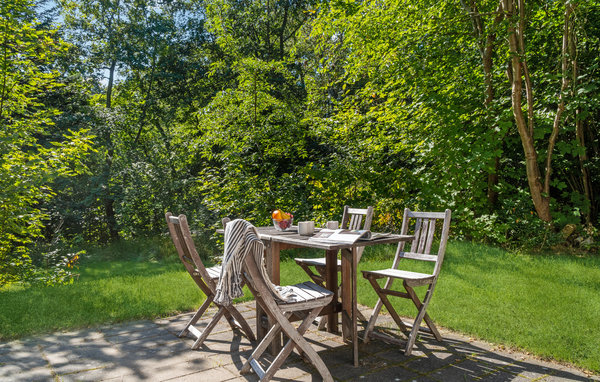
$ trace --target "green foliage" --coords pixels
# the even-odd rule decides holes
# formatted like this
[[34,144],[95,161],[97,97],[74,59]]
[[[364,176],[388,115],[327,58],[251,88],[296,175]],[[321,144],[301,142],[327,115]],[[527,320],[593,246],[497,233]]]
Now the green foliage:
[[[164,212],[186,213],[204,237],[209,237],[222,216],[243,217],[260,224],[269,222],[269,212],[277,207],[296,214],[296,219],[328,220],[339,217],[343,205],[376,206],[374,229],[398,230],[403,207],[425,210],[453,209],[453,234],[457,237],[512,246],[551,246],[559,237],[554,234],[567,223],[577,224],[581,241],[597,238],[600,206],[598,197],[600,89],[596,84],[600,65],[600,11],[594,1],[579,1],[567,23],[571,33],[569,58],[577,58],[577,70],[568,69],[569,85],[563,93],[565,105],[552,155],[549,200],[553,225],[542,224],[533,205],[521,139],[515,126],[507,70],[510,57],[505,36],[512,20],[495,20],[498,2],[486,1],[474,3],[401,0],[367,1],[357,3],[267,2],[221,0],[164,2],[154,0],[134,1],[59,0],[58,5],[62,17],[58,33],[33,22],[31,11],[19,13],[23,22],[11,25],[36,39],[23,38],[23,60],[6,61],[6,80],[22,87],[19,103],[5,99],[4,114],[9,106],[22,118],[36,119],[40,123],[15,126],[9,136],[35,140],[6,148],[19,167],[4,169],[8,175],[26,171],[38,182],[31,193],[12,198],[45,218],[19,228],[33,232],[48,245],[57,239],[65,246],[142,236],[165,231]],[[543,182],[551,132],[562,82],[561,51],[565,3],[527,3],[523,24],[526,29],[525,52],[533,88],[534,145]],[[41,158],[50,150],[68,153],[50,142],[72,143],[73,150],[83,146],[87,129],[94,135],[94,152],[81,162],[91,170],[85,174],[74,164],[67,165],[68,178],[54,176],[62,171]],[[9,66],[20,65],[38,80],[17,82]],[[486,75],[483,52],[491,40],[491,65]],[[11,266],[24,270],[31,261],[26,257]],[[22,184],[7,176],[6,185]],[[26,1],[4,6],[5,12]],[[68,163],[57,155],[54,165]],[[48,178],[37,175],[48,171],[56,173]],[[26,253],[33,241],[20,245]],[[10,216],[28,216],[23,211]]]
[[[493,16],[497,3],[488,2],[478,3],[482,26],[492,36],[494,56],[490,76],[491,101],[486,100],[488,89],[482,71],[482,55],[486,34],[479,42],[471,17],[458,3],[399,1],[367,1],[357,6],[338,3],[330,3],[314,22],[311,36],[315,43],[314,78],[309,83],[309,122],[332,154],[323,156],[315,197],[321,199],[347,191],[339,200],[354,200],[348,190],[359,195],[359,202],[376,204],[380,223],[393,222],[394,211],[406,206],[418,209],[439,209],[450,206],[454,212],[454,231],[461,237],[507,244],[516,242],[539,245],[551,244],[552,228],[530,214],[533,208],[523,160],[523,149],[514,125],[509,96],[511,91],[506,80],[506,61],[502,61],[505,47],[497,38],[507,25],[494,23]],[[577,88],[595,89],[586,82],[597,69],[596,58],[591,56],[578,62],[580,69],[577,85],[568,96],[567,110],[552,163],[552,181],[550,189],[552,214],[558,227],[595,216],[594,198],[584,193],[581,166],[591,171],[594,161],[586,155],[597,150],[597,136],[589,128],[593,119],[581,120],[582,111],[572,96],[580,92]],[[541,167],[553,122],[561,76],[560,61],[564,3],[553,3],[551,22],[547,9],[530,4],[532,16],[524,22],[530,30],[538,31],[527,46],[530,70],[537,102],[534,109],[536,143]],[[579,35],[595,28],[590,22],[599,9],[582,2],[571,25],[582,40],[596,39],[590,35]],[[575,141],[575,122],[582,122],[583,143]],[[597,44],[577,44],[578,54],[597,49]],[[585,108],[598,109],[594,97],[587,99]],[[487,183],[492,174],[499,176],[496,184]],[[589,189],[598,189],[593,180]],[[314,201],[320,208],[327,204]],[[491,199],[491,190],[498,195]]]
[[[494,154],[493,142],[484,126],[477,123],[481,118],[481,95],[476,92],[482,77],[473,65],[477,52],[466,43],[468,24],[454,4],[420,4],[402,1],[388,1],[383,7],[377,2],[364,2],[359,13],[348,12],[345,5],[333,4],[328,12],[321,13],[314,26],[312,34],[323,57],[315,67],[320,69],[310,95],[322,101],[315,102],[311,122],[317,126],[316,132],[325,146],[334,148],[331,156],[324,159],[326,170],[318,181],[333,183],[324,190],[316,190],[315,196],[330,195],[330,189],[346,190],[338,199],[377,204],[379,214],[392,216],[404,206],[423,209],[439,209],[445,206],[460,211],[465,207],[479,210],[486,205],[483,175]],[[336,67],[343,67],[344,71],[335,76]],[[328,54],[338,50],[340,54]]]
[[207,107],[200,111],[198,119],[198,131],[190,131],[197,136],[194,146],[205,161],[204,170],[199,174],[200,188],[207,206],[213,211],[231,211],[238,215],[256,219],[264,224],[270,216],[269,211],[279,208],[295,211],[302,208],[302,198],[297,197],[304,194],[301,174],[297,171],[302,165],[302,158],[306,158],[305,139],[305,128],[297,121],[298,106],[277,98],[278,90],[273,82],[292,82],[293,78],[283,63],[274,61],[268,63],[255,59],[244,59],[232,68],[237,75],[237,86],[233,89],[224,91],[217,95]]
[[[41,205],[56,195],[48,183],[59,177],[73,176],[86,170],[82,160],[87,152],[91,150],[91,138],[85,130],[68,132],[55,139],[45,139],[53,129],[52,117],[58,113],[54,109],[45,107],[41,100],[43,94],[58,86],[56,79],[57,73],[48,68],[56,55],[66,48],[53,31],[37,30],[31,2],[24,0],[3,3],[0,7],[2,18],[0,25],[0,133],[0,240],[0,285],[30,278],[39,273],[34,267],[30,254],[30,245],[43,234],[43,228],[48,215]],[[59,265],[54,270],[63,276],[50,275],[48,280],[69,278]]]

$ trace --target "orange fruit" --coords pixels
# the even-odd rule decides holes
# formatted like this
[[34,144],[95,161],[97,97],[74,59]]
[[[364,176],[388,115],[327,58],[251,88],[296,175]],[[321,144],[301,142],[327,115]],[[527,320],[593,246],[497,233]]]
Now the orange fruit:
[[282,212],[280,210],[276,210],[272,212],[272,218],[276,220],[282,220]]

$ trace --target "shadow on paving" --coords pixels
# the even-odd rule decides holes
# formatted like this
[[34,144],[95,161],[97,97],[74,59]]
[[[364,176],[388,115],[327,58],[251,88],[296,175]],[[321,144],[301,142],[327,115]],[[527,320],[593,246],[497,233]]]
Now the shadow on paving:
[[[190,349],[193,342],[191,338],[177,338],[178,333],[193,314],[187,313],[165,319],[132,322],[123,324],[29,338],[0,344],[0,381],[210,381],[255,381],[259,379],[253,374],[240,375],[239,370],[252,351],[252,343],[238,332],[232,332],[224,319],[220,322],[200,349],[195,351]],[[588,376],[574,368],[538,360],[522,353],[494,350],[492,346],[442,329],[443,343],[425,334],[420,337],[411,356],[406,357],[397,345],[391,345],[379,340],[359,344],[360,363],[358,367],[353,367],[350,347],[342,341],[339,335],[317,330],[314,325],[305,336],[322,358],[337,381],[515,381],[600,381],[599,376]],[[274,376],[273,381],[318,381],[321,377],[312,366],[304,362],[298,354],[294,352]],[[237,305],[251,326],[255,326],[254,302]],[[383,331],[387,326],[389,317],[382,315],[378,323]],[[199,325],[205,326],[215,310],[209,310]]]

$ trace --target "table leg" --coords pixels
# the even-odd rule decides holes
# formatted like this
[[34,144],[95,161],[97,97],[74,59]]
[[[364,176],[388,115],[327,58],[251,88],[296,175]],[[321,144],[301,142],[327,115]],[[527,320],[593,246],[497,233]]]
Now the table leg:
[[353,363],[356,368],[358,365],[358,345],[357,322],[357,254],[356,247],[349,249],[344,249],[341,251],[342,275],[342,335],[344,340],[352,342]]
[[272,282],[276,285],[280,285],[280,256],[281,244],[277,242],[272,242],[270,246],[271,250],[267,255],[266,263],[267,265],[267,271],[270,277]]
[[[270,242],[265,245],[266,257],[265,261],[268,274],[274,284],[279,285],[280,283],[280,243],[274,242]],[[262,317],[267,316],[258,303],[256,304],[257,336],[257,340],[260,342],[266,335],[268,331],[276,322],[268,316],[267,317],[268,326],[266,328],[262,326]],[[273,340],[269,348],[272,355],[277,355],[281,349],[282,345],[282,336],[280,335]]]
[[[255,301],[256,313],[256,333],[257,341],[259,342],[265,337],[267,332],[267,328],[263,326],[263,317],[266,316],[264,311],[260,305]],[[271,252],[271,242],[265,241],[265,256],[267,260],[272,257]]]
[[[337,304],[338,300],[338,282],[337,259],[337,251],[326,251],[326,277],[325,284],[328,289],[333,292],[334,295],[332,301],[333,305]],[[321,319],[327,319],[327,331],[331,333],[338,333],[338,317],[337,313],[331,313]]]

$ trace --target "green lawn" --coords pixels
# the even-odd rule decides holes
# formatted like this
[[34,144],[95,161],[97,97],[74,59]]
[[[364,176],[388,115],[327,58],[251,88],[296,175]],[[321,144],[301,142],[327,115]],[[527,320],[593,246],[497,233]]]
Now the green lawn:
[[[448,248],[438,285],[428,311],[439,325],[493,342],[526,350],[541,356],[569,362],[596,371],[600,371],[600,257],[577,258],[565,255],[532,255],[514,254],[493,248],[465,243],[452,243]],[[363,278],[359,287],[359,303],[372,306],[376,303],[376,295]],[[359,269],[375,269],[388,266],[388,262],[374,259],[360,264]],[[414,314],[410,301],[396,298],[400,311],[408,315]]]
[[[467,243],[451,242],[448,247],[446,258],[434,297],[429,309],[430,314],[439,325],[493,342],[526,350],[538,355],[572,363],[600,373],[600,256],[577,257],[570,255],[535,255],[511,253],[495,248]],[[92,326],[106,323],[168,315],[197,308],[203,300],[203,296],[179,263],[171,259],[153,261],[130,257],[130,260],[96,260],[84,262],[80,268],[80,277],[71,285],[42,288],[23,288],[13,287],[0,292],[0,339],[6,340],[36,333]],[[360,270],[387,267],[390,263],[394,248],[389,247],[376,250],[367,249],[359,266]],[[292,283],[306,280],[306,276],[290,258],[297,254],[291,251],[282,256],[281,273],[282,283]],[[376,303],[376,297],[369,284],[359,275],[359,303],[372,306]],[[414,309],[408,300],[396,299],[399,312],[408,316],[413,315]]]

